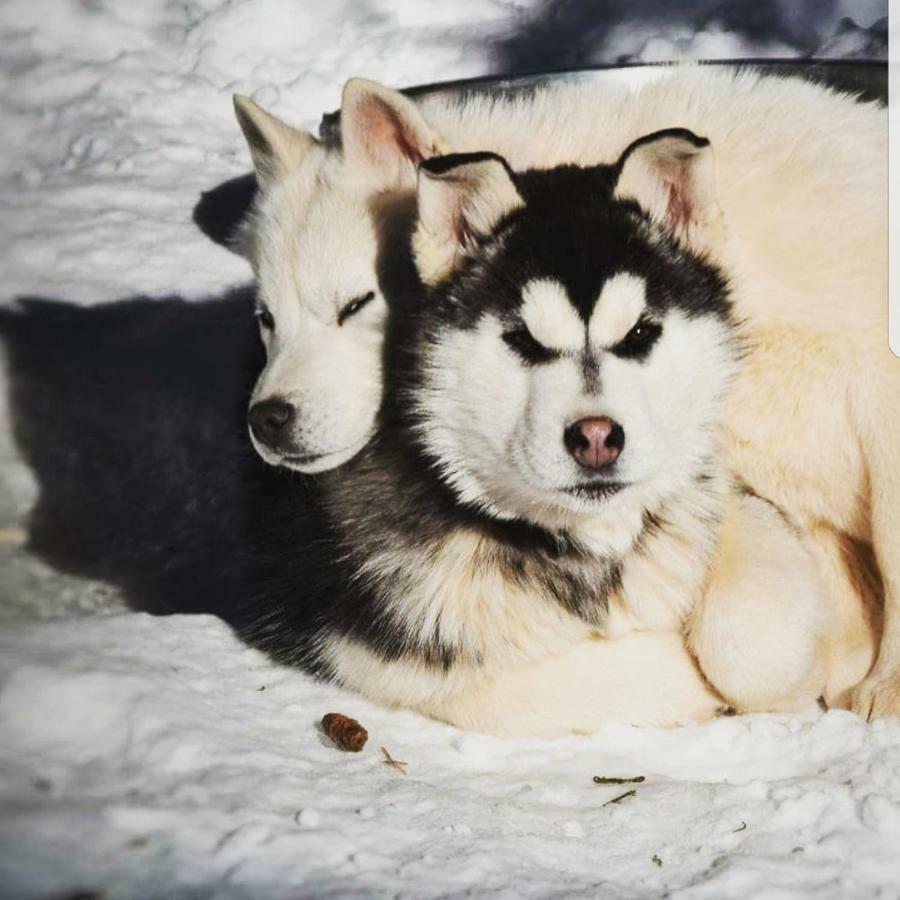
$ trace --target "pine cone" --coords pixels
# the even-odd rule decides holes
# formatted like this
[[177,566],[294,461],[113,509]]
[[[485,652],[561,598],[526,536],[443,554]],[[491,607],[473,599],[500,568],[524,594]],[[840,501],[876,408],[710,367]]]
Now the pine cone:
[[365,728],[356,720],[339,713],[329,713],[324,716],[321,722],[322,727],[325,733],[340,749],[351,752],[360,752],[364,747],[368,738],[368,734]]

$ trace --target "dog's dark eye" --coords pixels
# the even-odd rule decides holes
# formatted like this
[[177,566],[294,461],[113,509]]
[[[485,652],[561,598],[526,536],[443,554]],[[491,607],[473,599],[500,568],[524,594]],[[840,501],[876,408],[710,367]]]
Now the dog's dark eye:
[[274,331],[275,327],[275,320],[269,309],[265,305],[261,305],[255,309],[255,315],[261,327],[267,330]]
[[642,359],[646,357],[662,333],[662,325],[642,317],[633,327],[621,342],[612,348],[612,352],[621,358],[632,359]]
[[539,343],[526,328],[520,328],[503,333],[502,337],[505,343],[525,362],[535,364],[550,361],[557,358],[558,353]]
[[346,320],[360,311],[365,306],[375,298],[375,292],[371,291],[352,300],[348,303],[339,311],[337,320],[338,326],[342,325]]

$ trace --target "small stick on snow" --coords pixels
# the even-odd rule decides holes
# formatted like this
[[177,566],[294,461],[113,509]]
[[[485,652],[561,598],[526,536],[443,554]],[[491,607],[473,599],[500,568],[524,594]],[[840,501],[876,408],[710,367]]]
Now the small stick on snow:
[[594,783],[601,785],[611,785],[638,784],[645,782],[645,776],[627,777],[617,777],[595,776],[593,778]]
[[633,789],[615,797],[603,804],[604,807],[611,804],[617,804],[623,800],[627,798],[632,796],[636,796],[636,790]]
[[380,749],[385,758],[383,762],[388,765],[406,775],[407,773],[404,767],[409,763],[396,760],[392,757],[388,750],[382,745]]
[[733,830],[733,833],[737,833],[742,832],[742,831],[747,829],[747,824],[742,819],[741,824],[738,828],[737,828]]

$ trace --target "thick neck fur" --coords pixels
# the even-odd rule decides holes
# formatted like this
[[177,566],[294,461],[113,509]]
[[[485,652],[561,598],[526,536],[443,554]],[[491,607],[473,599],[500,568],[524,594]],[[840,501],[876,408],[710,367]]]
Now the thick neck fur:
[[[397,702],[427,705],[434,696],[445,697],[462,686],[511,666],[550,656],[589,634],[621,634],[634,628],[679,631],[701,587],[713,549],[725,484],[717,474],[699,479],[655,509],[637,512],[638,525],[626,532],[628,546],[620,552],[596,552],[564,532],[554,533],[519,521],[499,521],[459,505],[420,450],[402,431],[383,431],[368,449],[344,469],[322,475],[327,516],[334,531],[335,555],[350,574],[319,641],[319,657],[327,672],[349,686]],[[607,523],[583,522],[583,534]],[[414,684],[409,675],[410,665],[417,672]]]

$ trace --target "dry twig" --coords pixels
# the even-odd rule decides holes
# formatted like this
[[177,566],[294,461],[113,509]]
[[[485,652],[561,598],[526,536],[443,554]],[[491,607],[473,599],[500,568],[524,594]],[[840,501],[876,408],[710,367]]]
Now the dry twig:
[[617,804],[623,800],[627,798],[632,796],[636,796],[636,790],[633,789],[626,792],[615,797],[603,804],[604,807],[613,804]]
[[395,760],[384,746],[380,746],[381,751],[384,756],[384,764],[396,769],[406,776],[407,773],[405,768],[409,763]]

